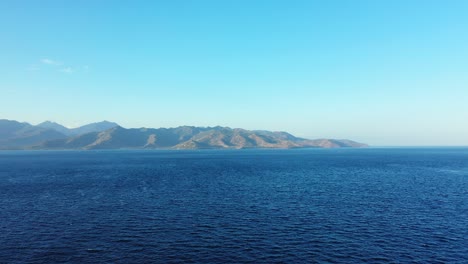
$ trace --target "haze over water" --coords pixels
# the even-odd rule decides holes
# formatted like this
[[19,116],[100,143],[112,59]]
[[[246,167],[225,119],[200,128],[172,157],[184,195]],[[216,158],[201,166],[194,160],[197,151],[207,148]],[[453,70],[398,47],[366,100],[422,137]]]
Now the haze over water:
[[277,262],[296,263],[326,262],[341,263],[373,262],[460,263],[467,260],[468,228],[468,148],[377,149],[364,149],[243,150],[155,151],[0,151],[0,263],[149,263],[191,262],[197,263],[244,262],[267,263]]

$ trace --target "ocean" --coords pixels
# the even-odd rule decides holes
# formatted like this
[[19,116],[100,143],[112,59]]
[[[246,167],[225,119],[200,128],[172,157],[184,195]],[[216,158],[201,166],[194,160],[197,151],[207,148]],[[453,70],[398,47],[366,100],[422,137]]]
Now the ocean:
[[364,263],[468,263],[468,148],[367,148],[359,149],[231,150],[171,151],[167,150],[63,151],[0,151],[0,263]]

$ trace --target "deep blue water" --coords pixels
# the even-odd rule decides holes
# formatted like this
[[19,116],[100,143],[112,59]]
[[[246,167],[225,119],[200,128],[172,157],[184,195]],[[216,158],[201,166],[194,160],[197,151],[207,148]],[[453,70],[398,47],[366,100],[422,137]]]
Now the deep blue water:
[[61,262],[84,263],[168,263],[187,262],[210,263],[234,262],[271,263],[353,263],[422,262],[459,263],[468,262],[468,148],[378,149],[355,149],[194,151],[0,151],[0,263],[54,263]]

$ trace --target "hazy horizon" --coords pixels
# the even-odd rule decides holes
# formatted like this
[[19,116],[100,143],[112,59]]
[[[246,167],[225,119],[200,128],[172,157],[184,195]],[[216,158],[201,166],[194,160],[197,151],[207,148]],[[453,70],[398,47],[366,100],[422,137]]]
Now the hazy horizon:
[[107,120],[128,128],[194,126],[224,126],[254,130],[286,131],[298,137],[350,139],[374,146],[468,146],[468,140],[468,48],[468,2],[464,1],[320,1],[237,1],[233,2],[201,0],[197,1],[120,2],[104,1],[1,1],[0,6],[0,28],[3,33],[0,49],[2,78],[0,82],[0,118],[35,124],[48,120],[70,127]]
[[[116,123],[120,126],[126,129],[155,128],[153,129],[166,128],[174,128],[183,126],[204,127],[216,127],[220,125],[206,126],[193,125],[181,124],[183,125],[165,127],[159,126],[149,126],[131,127],[125,126],[120,123],[113,120],[107,120],[93,121],[74,126],[66,126],[60,123],[56,122],[52,120],[45,120],[41,122],[36,123],[25,121],[10,119],[6,120],[17,121],[23,123],[27,123],[35,126],[40,124],[44,122],[53,122],[63,126],[69,129],[73,129],[77,128],[94,123],[105,122],[111,122]],[[417,145],[409,145],[411,144],[405,145],[372,145],[372,144],[367,147],[376,148],[404,148],[409,147],[407,148],[416,147],[468,147],[468,145],[423,145],[425,144]],[[341,138],[319,137],[310,137],[294,134],[294,136],[302,137],[308,139],[327,139],[348,140],[355,140],[348,138]],[[241,129],[247,129],[242,127],[235,127],[227,125],[221,127],[226,127],[234,129],[240,128]],[[257,131],[266,130],[259,128],[252,128],[247,130]],[[284,130],[270,130],[276,132],[284,132],[291,133],[290,131]],[[362,143],[368,144],[368,142],[359,142]]]

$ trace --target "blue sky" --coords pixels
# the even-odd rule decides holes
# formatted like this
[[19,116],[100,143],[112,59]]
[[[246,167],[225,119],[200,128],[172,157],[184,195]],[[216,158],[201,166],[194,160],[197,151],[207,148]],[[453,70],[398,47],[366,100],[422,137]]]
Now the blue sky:
[[348,138],[376,145],[468,145],[468,10],[468,1],[342,1],[285,1],[238,0],[234,1],[181,0],[153,1],[22,1],[0,1],[0,117],[33,123],[51,120],[71,127],[102,120],[115,121],[125,127],[172,127],[182,125],[213,126],[218,125],[251,129],[284,130],[299,136],[314,138]]

